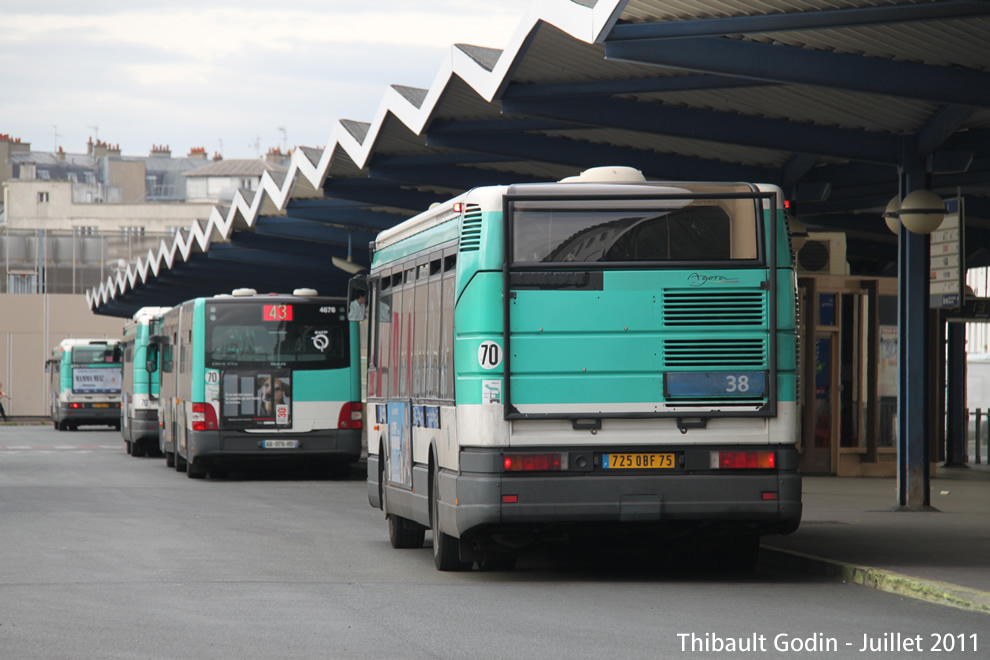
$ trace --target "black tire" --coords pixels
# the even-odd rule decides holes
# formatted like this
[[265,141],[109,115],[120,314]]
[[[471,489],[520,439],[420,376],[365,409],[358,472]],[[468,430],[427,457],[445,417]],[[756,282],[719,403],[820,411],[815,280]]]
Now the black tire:
[[177,472],[186,472],[187,468],[187,462],[185,458],[181,456],[177,449],[174,455],[174,467]]
[[417,548],[422,548],[425,540],[425,529],[414,522],[400,516],[393,514],[388,514],[386,517],[388,526],[389,538],[391,546],[396,549]]
[[53,428],[56,430],[61,430],[57,421],[53,421]]
[[131,448],[131,455],[134,457],[142,457],[146,455],[146,450],[144,446],[138,441],[130,442]]
[[170,468],[175,468],[175,452],[164,452],[165,458],[166,466]]
[[432,477],[430,485],[430,520],[433,540],[432,545],[435,565],[438,571],[464,571],[471,569],[471,563],[460,560],[460,540],[444,533],[440,530],[439,515],[439,501],[438,466],[434,463],[431,473]]
[[129,455],[133,455],[132,452],[132,443],[129,441],[125,441],[125,445],[126,453]]
[[186,463],[186,474],[189,479],[204,479],[207,475],[207,471],[201,464],[197,464],[195,460]]

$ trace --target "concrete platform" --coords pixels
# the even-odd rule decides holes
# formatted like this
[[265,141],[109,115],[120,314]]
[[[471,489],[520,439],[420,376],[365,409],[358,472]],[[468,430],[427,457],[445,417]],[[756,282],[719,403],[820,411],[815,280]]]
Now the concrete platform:
[[933,602],[990,613],[990,466],[973,465],[965,468],[939,468],[932,482],[931,511],[893,511],[897,503],[896,479],[885,478],[803,477],[804,512],[801,527],[793,535],[764,538],[761,562],[829,576]]

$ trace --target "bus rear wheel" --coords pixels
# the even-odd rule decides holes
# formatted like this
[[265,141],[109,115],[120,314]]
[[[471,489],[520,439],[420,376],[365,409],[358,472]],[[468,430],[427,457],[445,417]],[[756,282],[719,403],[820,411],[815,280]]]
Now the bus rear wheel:
[[460,540],[441,531],[439,521],[438,466],[434,463],[430,488],[431,515],[430,520],[433,540],[432,544],[435,566],[439,571],[462,571],[471,569],[471,563],[460,560]]
[[188,461],[186,467],[186,473],[188,478],[193,479],[202,479],[206,477],[207,471],[201,464],[197,464],[194,459],[193,461]]
[[175,468],[175,452],[164,452],[166,466],[170,468]]

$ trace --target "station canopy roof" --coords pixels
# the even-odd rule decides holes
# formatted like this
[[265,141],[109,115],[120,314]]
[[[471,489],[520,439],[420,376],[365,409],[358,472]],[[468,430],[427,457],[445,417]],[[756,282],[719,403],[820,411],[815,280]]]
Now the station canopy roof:
[[216,207],[208,221],[196,223],[86,295],[94,313],[128,317],[141,307],[167,305],[244,286],[267,292],[310,286],[330,295],[343,295],[350,272],[334,265],[332,257],[368,266],[368,244],[379,231],[475,186],[558,180],[597,165],[638,167],[649,179],[743,181],[779,184],[809,231],[844,232],[852,274],[895,275],[898,243],[880,215],[899,190],[899,168],[924,166],[931,172],[931,187],[944,197],[965,196],[968,265],[987,265],[990,237],[990,2],[963,0],[693,0],[548,0],[532,4],[503,51],[464,44],[452,45],[429,89],[391,85],[370,121],[337,120],[326,148],[296,148],[286,172],[266,172],[257,191],[239,191],[228,207]]

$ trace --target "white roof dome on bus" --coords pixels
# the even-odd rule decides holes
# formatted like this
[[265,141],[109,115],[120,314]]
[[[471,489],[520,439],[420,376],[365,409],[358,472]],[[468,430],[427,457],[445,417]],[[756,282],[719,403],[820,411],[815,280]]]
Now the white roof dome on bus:
[[239,297],[244,297],[253,296],[257,295],[257,290],[250,288],[237,288],[239,289],[234,289],[231,293],[232,296]]
[[298,288],[293,291],[293,296],[304,297],[314,297],[319,295],[317,290],[312,288]]
[[645,177],[639,169],[625,166],[604,166],[587,169],[577,176],[566,177],[558,182],[562,183],[639,183],[646,182]]

